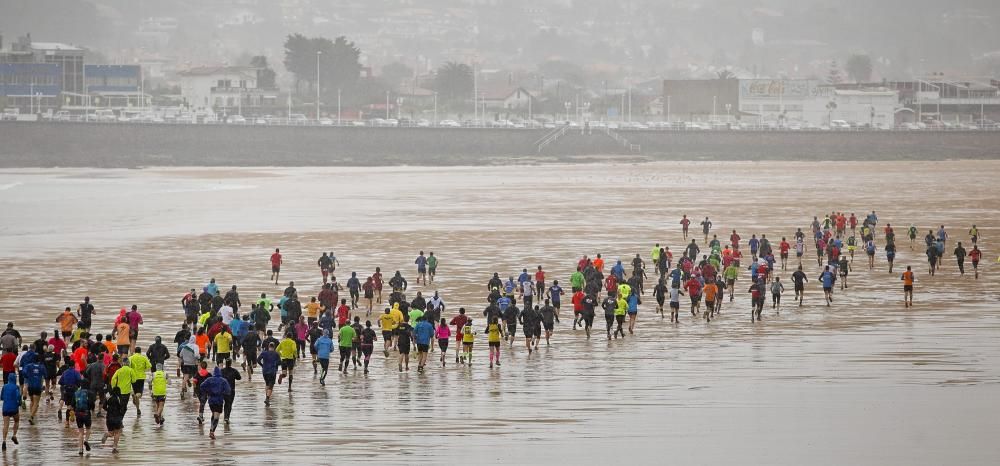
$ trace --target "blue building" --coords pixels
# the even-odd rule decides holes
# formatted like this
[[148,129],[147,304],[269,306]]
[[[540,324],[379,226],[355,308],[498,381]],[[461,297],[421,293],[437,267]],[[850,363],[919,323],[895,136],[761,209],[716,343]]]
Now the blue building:
[[53,99],[50,106],[79,105],[83,104],[84,92],[83,71],[84,49],[71,45],[53,42],[35,42],[28,33],[10,45],[10,50],[0,50],[0,64],[47,64],[59,66],[61,71],[60,84],[62,94],[59,99]]
[[0,63],[0,100],[3,107],[19,107],[22,113],[42,113],[60,106],[59,98],[63,88],[63,71],[61,65],[53,63]]
[[85,91],[90,97],[91,105],[95,107],[108,107],[121,108],[145,106],[149,104],[147,97],[145,104],[141,102],[141,98],[144,94],[142,87],[142,73],[139,65],[89,65],[84,65],[85,85]]

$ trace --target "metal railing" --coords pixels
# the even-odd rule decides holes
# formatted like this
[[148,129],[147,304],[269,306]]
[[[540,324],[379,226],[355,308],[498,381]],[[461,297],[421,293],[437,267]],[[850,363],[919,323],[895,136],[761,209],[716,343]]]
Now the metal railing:
[[536,142],[536,152],[539,153],[548,145],[554,142],[564,135],[565,135],[570,126],[566,125],[554,129],[545,136]]
[[632,143],[622,136],[616,131],[610,128],[605,128],[606,134],[613,139],[616,143],[620,144],[627,149],[632,153],[637,153],[641,152],[641,145]]
[[[346,120],[327,122],[312,120],[291,120],[283,118],[264,119],[260,118],[248,118],[240,122],[190,117],[180,118],[140,118],[124,120],[102,116],[94,116],[73,115],[68,117],[54,118],[40,118],[32,120],[21,118],[0,118],[0,121],[17,121],[23,123],[77,123],[100,124],[182,125],[270,126],[353,127],[376,128],[432,128],[504,130],[508,131],[548,129],[545,135],[534,142],[535,147],[549,145],[574,127],[566,125],[554,127],[539,125],[526,125],[522,127],[479,125],[469,125],[453,126],[449,125],[408,123],[389,124],[366,120]],[[819,132],[823,133],[910,132],[969,132],[1000,131],[1000,124],[949,123],[947,124],[929,124],[922,127],[906,124],[890,128],[874,128],[861,126],[848,128],[808,127],[772,127],[768,126],[728,127],[673,126],[667,127],[623,127],[615,129],[608,127],[598,128],[610,135],[622,133],[697,132],[769,132],[798,133]]]

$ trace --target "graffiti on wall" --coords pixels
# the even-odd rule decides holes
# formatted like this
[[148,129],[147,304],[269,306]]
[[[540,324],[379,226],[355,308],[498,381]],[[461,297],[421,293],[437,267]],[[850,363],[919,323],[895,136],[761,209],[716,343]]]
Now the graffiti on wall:
[[740,80],[740,98],[776,98],[780,95],[786,98],[805,97],[815,96],[819,95],[815,81],[807,80],[789,80],[767,79]]

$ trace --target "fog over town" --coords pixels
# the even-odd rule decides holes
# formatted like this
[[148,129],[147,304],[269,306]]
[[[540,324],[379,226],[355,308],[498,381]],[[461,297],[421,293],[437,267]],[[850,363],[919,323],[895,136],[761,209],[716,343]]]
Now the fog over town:
[[[262,121],[264,117],[346,120],[426,120],[428,125],[530,125],[554,121],[647,123],[667,120],[780,126],[834,127],[840,122],[889,128],[977,124],[990,119],[970,98],[996,98],[1000,63],[1000,5],[987,0],[901,2],[752,0],[619,1],[575,0],[398,0],[222,0],[209,2],[176,0],[6,0],[0,7],[0,64],[46,60],[13,56],[8,52],[60,44],[78,49],[84,66],[94,66],[88,79],[82,69],[26,91],[12,88],[14,79],[0,79],[4,106],[35,114],[66,111],[61,118],[88,117],[82,109],[110,108],[119,121],[123,109],[137,110],[124,118],[170,119],[180,112],[137,109],[183,107],[191,115],[212,112],[208,119]],[[709,80],[735,78],[743,84],[708,90],[688,99],[669,90],[668,80]],[[788,94],[791,102],[753,102],[753,98]],[[847,92],[884,91],[895,95],[848,96]],[[794,100],[816,95],[813,104]],[[835,89],[846,92],[838,103]],[[840,108],[828,112],[830,101]]]

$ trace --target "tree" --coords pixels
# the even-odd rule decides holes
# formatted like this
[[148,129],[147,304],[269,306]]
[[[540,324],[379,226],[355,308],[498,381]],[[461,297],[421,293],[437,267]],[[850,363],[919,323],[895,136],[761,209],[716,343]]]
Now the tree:
[[474,86],[472,69],[467,65],[463,63],[447,62],[438,69],[434,81],[434,88],[444,100],[448,101],[461,100],[471,96]]
[[381,68],[381,78],[392,87],[398,86],[402,80],[412,78],[414,74],[413,69],[403,63],[395,62],[386,65]]
[[295,77],[295,87],[300,90],[300,83],[304,81],[310,83],[310,90],[315,91],[317,71],[319,71],[320,89],[327,94],[336,94],[338,89],[347,90],[355,86],[360,76],[361,66],[359,60],[361,50],[343,36],[338,37],[334,40],[320,37],[308,38],[300,34],[293,34],[286,37],[284,65]]
[[270,68],[266,56],[254,56],[250,61],[250,66],[258,69],[257,74],[257,87],[263,89],[276,89],[276,74],[274,70]]
[[723,80],[730,79],[734,79],[736,76],[733,72],[727,69],[719,70],[716,74],[718,79]]
[[828,84],[840,84],[843,80],[839,66],[836,60],[832,60],[829,70],[828,75],[826,79]]
[[833,112],[837,109],[837,105],[835,101],[831,101],[827,103],[826,108],[828,112],[828,124],[832,123],[832,116]]
[[[292,34],[287,37],[284,45],[285,51],[283,63],[286,69],[294,75],[295,79],[295,88],[299,89],[301,81],[312,82],[316,73],[309,73],[315,70],[315,52],[311,40],[300,34]],[[308,78],[312,75],[313,79]]]
[[845,66],[848,76],[857,83],[870,80],[873,70],[873,64],[870,56],[862,54],[853,54],[848,59]]
[[358,83],[361,71],[360,56],[361,50],[352,42],[347,40],[343,35],[333,41],[323,38],[313,39],[316,45],[316,50],[322,52],[319,59],[321,74],[321,91],[328,96],[335,96],[338,89],[344,91],[351,91]]

